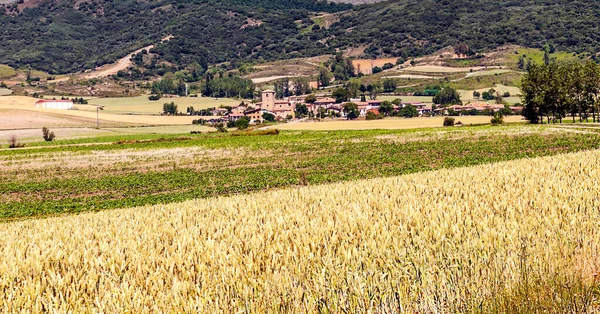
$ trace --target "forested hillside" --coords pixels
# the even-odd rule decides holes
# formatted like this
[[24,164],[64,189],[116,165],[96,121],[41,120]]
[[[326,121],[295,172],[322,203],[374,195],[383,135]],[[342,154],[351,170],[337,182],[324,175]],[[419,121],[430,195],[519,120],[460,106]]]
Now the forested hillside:
[[[147,1],[125,0],[118,1],[100,0],[86,1],[68,0],[51,1],[27,0],[23,3],[0,6],[0,62],[15,67],[30,67],[55,73],[75,72],[112,62],[138,48],[157,43],[166,35],[174,35],[173,39],[156,46],[153,53],[155,63],[181,68],[192,65],[206,68],[207,64],[217,64],[228,61],[234,66],[253,60],[272,60],[328,54],[350,47],[364,47],[366,57],[414,57],[430,53],[449,45],[465,44],[471,54],[506,44],[518,44],[531,47],[541,47],[547,43],[559,50],[595,55],[600,45],[600,33],[596,31],[600,20],[600,2],[591,1],[541,0],[532,1],[494,0],[392,0],[375,4],[356,6],[309,0],[252,0],[155,0]],[[339,14],[339,21],[327,29],[312,19],[319,12]]]
[[548,43],[560,50],[582,53],[594,54],[600,49],[600,33],[598,27],[600,20],[600,1],[544,0],[457,0],[392,0],[368,6],[362,6],[350,13],[342,15],[341,21],[329,31],[336,37],[328,42],[332,47],[342,47],[363,45],[368,47],[365,52],[370,57],[385,55],[390,56],[416,56],[432,53],[443,47],[463,43],[469,46],[472,52],[478,52],[507,44],[515,44],[539,48]]
[[330,52],[324,45],[315,43],[307,36],[296,39],[299,30],[297,20],[310,21],[308,12],[335,12],[348,9],[349,5],[310,0],[255,0],[251,1],[237,0],[156,0],[150,1],[122,0],[118,1],[95,0],[88,3],[74,0],[44,1],[33,7],[19,10],[17,3],[0,8],[0,41],[2,45],[0,52],[0,62],[15,67],[29,66],[54,73],[73,72],[112,62],[138,48],[157,42],[168,34],[174,35],[174,39],[158,46],[156,50],[167,61],[179,66],[185,66],[191,62],[201,63],[205,59],[212,64],[251,57],[271,59],[288,57],[292,51],[297,51],[296,56],[315,55]]

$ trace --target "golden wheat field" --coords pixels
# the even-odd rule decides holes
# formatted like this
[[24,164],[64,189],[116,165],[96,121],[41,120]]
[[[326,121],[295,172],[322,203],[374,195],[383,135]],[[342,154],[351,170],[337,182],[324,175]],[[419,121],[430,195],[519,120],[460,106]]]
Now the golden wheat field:
[[0,227],[0,309],[4,312],[142,313],[225,312],[353,313],[358,312],[382,313],[537,312],[577,313],[599,311],[600,259],[600,150],[579,153],[415,174],[391,178],[287,189],[174,204],[8,223]]

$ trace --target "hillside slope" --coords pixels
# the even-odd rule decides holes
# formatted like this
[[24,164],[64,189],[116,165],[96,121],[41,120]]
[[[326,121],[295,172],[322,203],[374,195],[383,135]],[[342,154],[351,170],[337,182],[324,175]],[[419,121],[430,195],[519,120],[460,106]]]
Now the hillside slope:
[[[354,47],[364,51],[363,57],[402,57],[406,59],[432,53],[445,46],[468,45],[472,54],[507,44],[514,44],[538,48],[548,43],[556,49],[592,56],[600,49],[600,34],[596,28],[600,21],[600,2],[555,0],[527,1],[502,0],[496,1],[472,0],[451,1],[445,0],[393,0],[355,7],[312,0],[275,1],[261,0],[183,0],[120,1],[98,0],[84,2],[73,0],[44,1],[40,0],[28,0],[20,4],[0,5],[0,26],[0,40],[3,44],[0,54],[0,63],[16,67],[31,67],[54,73],[75,72],[113,62],[142,47],[155,45],[152,52],[156,65],[175,70],[192,65],[205,68],[210,64],[232,62],[234,66],[248,61],[263,60],[269,61],[321,55]],[[316,17],[324,11],[338,15],[332,25],[320,26]],[[174,39],[161,44],[159,39],[172,34]]]

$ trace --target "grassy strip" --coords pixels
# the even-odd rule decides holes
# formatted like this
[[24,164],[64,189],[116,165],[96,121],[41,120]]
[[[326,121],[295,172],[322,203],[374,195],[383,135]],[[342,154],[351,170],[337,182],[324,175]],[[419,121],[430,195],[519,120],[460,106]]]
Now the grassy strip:
[[[353,131],[349,132],[307,132],[278,136],[234,137],[204,137],[187,141],[149,142],[107,146],[107,149],[160,147],[187,147],[191,145],[201,145],[208,148],[239,147],[259,152],[267,152],[276,157],[249,158],[237,161],[235,168],[225,169],[180,168],[176,166],[159,171],[137,172],[122,174],[113,169],[104,170],[102,176],[97,177],[98,169],[89,169],[90,174],[80,173],[68,178],[57,178],[49,177],[41,181],[25,181],[13,179],[0,185],[0,218],[8,219],[116,208],[181,201],[189,199],[248,192],[295,185],[317,184],[369,178],[384,177],[437,169],[474,165],[530,157],[551,155],[600,147],[600,134],[559,133],[551,134],[534,134],[475,137],[467,139],[446,139],[434,141],[417,141],[400,144],[388,139],[374,137],[402,133],[398,131]],[[99,148],[82,146],[83,149]]]

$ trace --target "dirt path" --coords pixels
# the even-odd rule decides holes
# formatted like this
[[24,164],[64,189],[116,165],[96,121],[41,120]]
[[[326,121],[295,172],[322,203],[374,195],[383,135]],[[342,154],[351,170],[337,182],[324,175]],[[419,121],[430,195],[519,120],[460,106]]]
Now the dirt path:
[[[104,77],[116,74],[119,71],[127,69],[132,63],[131,59],[134,55],[140,53],[143,49],[148,51],[156,45],[150,45],[139,49],[120,59],[115,63],[103,66],[91,72],[84,74],[84,78],[93,78]],[[170,35],[161,40],[161,42],[169,41],[174,36]]]

